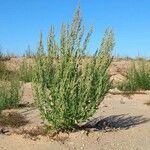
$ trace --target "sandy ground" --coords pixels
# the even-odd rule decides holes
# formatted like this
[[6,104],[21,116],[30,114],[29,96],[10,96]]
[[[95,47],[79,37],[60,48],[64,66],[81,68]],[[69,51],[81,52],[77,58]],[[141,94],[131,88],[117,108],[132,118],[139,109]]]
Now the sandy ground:
[[[40,135],[34,138],[24,133],[31,132],[36,133],[37,129],[40,129],[43,125],[43,121],[41,120],[39,111],[34,107],[33,102],[34,104],[32,89],[31,85],[32,84],[28,83],[23,86],[24,90],[22,101],[21,104],[24,106],[21,108],[16,110],[4,111],[4,114],[8,117],[13,118],[12,126],[10,127],[5,126],[4,130],[6,133],[1,132],[0,137],[0,150],[59,150],[110,150],[150,150],[150,105],[146,105],[145,103],[150,102],[150,91],[143,92],[132,95],[126,95],[120,94],[117,90],[113,90],[107,95],[94,116],[94,117],[89,120],[87,124],[87,131],[83,130],[68,134],[64,133],[60,133],[55,139]],[[123,79],[126,72],[127,67],[132,63],[126,60],[120,61],[114,61],[111,66],[110,71],[112,78],[116,81]],[[23,60],[14,58],[7,62],[8,67],[10,63],[14,65],[9,68],[17,68],[19,61]],[[10,112],[15,113],[19,116],[19,120],[10,115]],[[3,127],[0,121],[0,132]],[[18,126],[13,126],[17,122]],[[21,135],[18,133],[22,133]]]

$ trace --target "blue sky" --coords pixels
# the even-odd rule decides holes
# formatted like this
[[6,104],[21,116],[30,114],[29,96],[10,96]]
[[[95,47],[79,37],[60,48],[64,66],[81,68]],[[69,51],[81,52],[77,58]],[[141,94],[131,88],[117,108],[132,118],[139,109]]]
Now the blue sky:
[[[82,11],[82,16],[84,17],[84,21],[88,29],[92,24],[94,27],[94,31],[88,50],[89,48],[90,53],[94,52],[99,45],[101,39],[106,28],[111,26],[114,30],[116,39],[116,45],[114,50],[114,54],[125,56],[136,56],[139,54],[142,56],[150,57],[150,0],[87,0],[80,0],[81,7]],[[56,26],[57,34],[60,30],[61,22],[70,22],[76,8],[77,4],[77,0],[0,0],[0,44],[4,50],[10,52],[20,54],[24,53],[25,49],[26,49],[28,44],[35,50],[37,46],[40,31],[42,31],[45,42],[50,25],[52,24]]]

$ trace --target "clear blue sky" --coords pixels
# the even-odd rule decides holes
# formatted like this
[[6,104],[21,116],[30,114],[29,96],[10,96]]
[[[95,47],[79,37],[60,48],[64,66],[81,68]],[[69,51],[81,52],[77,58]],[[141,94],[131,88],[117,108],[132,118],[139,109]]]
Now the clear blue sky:
[[[106,27],[113,27],[115,33],[116,39],[116,44],[114,52],[115,54],[133,56],[137,56],[139,52],[139,54],[143,56],[150,57],[150,0],[80,0],[82,12],[86,26],[89,27],[90,25],[94,25],[94,31],[91,42],[89,46],[89,49],[91,53],[97,48],[104,32]],[[35,49],[37,46],[40,31],[42,31],[45,41],[50,25],[52,24],[56,26],[57,33],[59,32],[61,23],[70,21],[76,8],[77,4],[77,0],[0,0],[0,45],[6,50],[13,53],[22,54],[25,50],[28,44],[30,45],[32,49]]]

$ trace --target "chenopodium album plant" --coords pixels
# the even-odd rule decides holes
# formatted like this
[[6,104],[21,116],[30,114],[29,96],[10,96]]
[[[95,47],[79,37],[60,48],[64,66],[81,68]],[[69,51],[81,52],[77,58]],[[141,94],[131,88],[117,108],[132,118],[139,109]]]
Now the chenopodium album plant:
[[108,68],[112,60],[112,56],[111,54],[114,44],[113,32],[111,30],[107,30],[101,44],[101,46],[96,52],[90,59],[86,61],[86,51],[92,32],[92,28],[85,37],[84,32],[84,27],[82,23],[82,19],[80,13],[80,8],[76,12],[71,25],[67,25],[63,24],[62,26],[60,38],[60,44],[56,44],[55,38],[54,27],[51,27],[48,39],[48,50],[47,54],[44,50],[42,42],[42,34],[40,40],[40,41],[35,60],[35,71],[34,80],[35,96],[36,102],[40,110],[41,114],[43,118],[49,126],[54,129],[65,130],[70,130],[76,127],[81,123],[85,121],[94,114],[110,87],[109,75],[108,74]]
[[17,80],[13,80],[9,82],[10,81],[5,80],[1,81],[0,86],[0,114],[1,112],[1,111],[5,109],[16,108],[18,105],[21,99],[22,92],[21,94],[20,90],[21,86],[19,82],[19,80],[15,79]]
[[150,88],[150,63],[147,61],[143,59],[144,60],[140,59],[142,60],[133,61],[133,63],[129,69],[127,71],[126,79],[125,79],[122,81],[118,83],[118,88],[121,90],[128,91],[145,90],[149,90]]

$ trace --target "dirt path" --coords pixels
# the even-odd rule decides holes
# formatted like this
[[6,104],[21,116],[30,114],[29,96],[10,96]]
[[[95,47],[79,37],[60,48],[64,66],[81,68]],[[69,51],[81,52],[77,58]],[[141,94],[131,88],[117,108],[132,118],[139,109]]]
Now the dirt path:
[[[99,110],[98,110],[93,119],[87,126],[92,130],[88,135],[86,131],[79,131],[74,133],[70,133],[69,136],[66,134],[59,135],[61,141],[53,141],[46,137],[41,136],[35,141],[28,138],[23,135],[19,135],[13,134],[9,136],[7,135],[0,134],[0,150],[13,150],[11,149],[18,150],[56,150],[74,150],[72,149],[81,150],[79,149],[89,150],[93,149],[94,150],[150,150],[150,106],[146,105],[146,102],[150,101],[150,92],[147,92],[147,94],[137,94],[130,96],[123,96],[119,94],[118,95],[108,94],[108,95],[100,106]],[[26,113],[23,109],[19,110],[26,118],[29,122],[24,128],[28,125],[39,125],[43,122],[40,120],[39,113],[36,109],[30,110],[32,109],[27,109]],[[93,131],[93,130],[97,130],[98,131]]]

